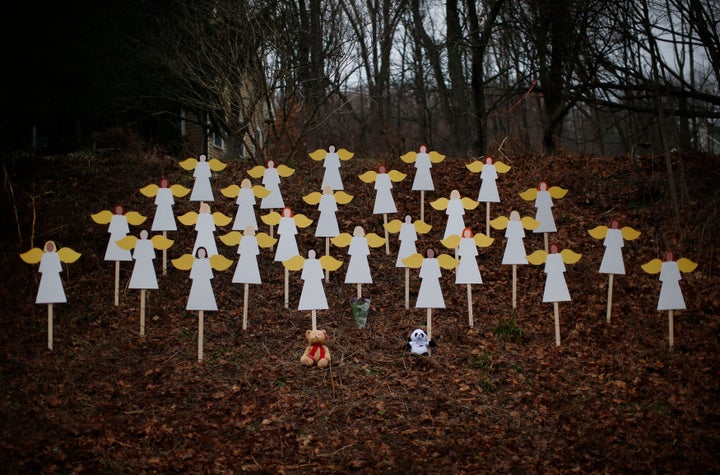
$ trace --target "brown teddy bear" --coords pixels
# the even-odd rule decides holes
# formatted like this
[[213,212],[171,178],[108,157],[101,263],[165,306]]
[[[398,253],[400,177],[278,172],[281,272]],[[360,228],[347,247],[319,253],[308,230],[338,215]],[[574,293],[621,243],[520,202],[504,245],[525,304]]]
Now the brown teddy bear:
[[331,359],[329,350],[325,343],[327,339],[327,333],[323,330],[306,330],[306,337],[308,345],[300,359],[301,364],[307,366],[312,366],[315,362],[319,368],[325,368],[329,363]]

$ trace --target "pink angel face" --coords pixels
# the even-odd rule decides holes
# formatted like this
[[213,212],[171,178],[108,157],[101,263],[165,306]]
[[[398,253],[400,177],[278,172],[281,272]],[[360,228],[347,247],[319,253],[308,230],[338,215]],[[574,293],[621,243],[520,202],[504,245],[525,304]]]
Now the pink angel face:
[[201,162],[205,162],[207,160],[207,156],[205,154],[201,154],[199,157],[199,161]]
[[199,247],[196,251],[196,258],[203,259],[207,257],[207,252],[206,248],[202,247]]
[[419,152],[422,153],[427,153],[428,148],[426,144],[425,146],[424,144],[419,147]]
[[268,160],[266,164],[266,168],[274,168],[275,166],[274,161],[272,160]]
[[549,245],[549,253],[552,254],[556,254],[560,252],[558,244],[554,243],[553,243]]
[[165,178],[161,178],[160,183],[160,188],[168,188],[170,185],[169,179]]
[[44,246],[44,251],[47,252],[54,252],[56,249],[55,243],[52,241],[47,241]]
[[139,235],[140,239],[142,239],[144,240],[148,238],[148,231],[146,230],[142,230]]
[[377,172],[381,174],[385,174],[387,171],[386,166],[384,165],[379,165],[377,169]]
[[463,229],[462,233],[462,237],[465,238],[473,238],[473,236],[474,236],[472,231],[471,228],[467,227]]
[[287,207],[285,207],[284,209],[283,207],[282,216],[284,217],[291,218],[293,215],[291,208]]
[[664,261],[666,262],[670,262],[675,260],[675,256],[672,250],[667,250],[664,255]]
[[538,185],[537,189],[540,191],[547,191],[548,189],[548,185],[545,181],[541,181]]
[[485,159],[485,164],[489,165],[493,164],[493,158],[490,156],[486,156]]
[[251,181],[247,178],[246,178],[241,181],[241,188],[251,188]]
[[426,252],[426,254],[427,258],[431,258],[431,259],[435,257],[435,250],[432,248],[428,248]]
[[610,228],[613,229],[620,229],[620,222],[617,218],[613,218],[610,222]]
[[335,147],[334,145],[330,145],[328,149],[330,153],[334,153],[335,151]]
[[117,215],[123,215],[124,213],[124,209],[122,205],[116,205],[114,209],[114,214]]

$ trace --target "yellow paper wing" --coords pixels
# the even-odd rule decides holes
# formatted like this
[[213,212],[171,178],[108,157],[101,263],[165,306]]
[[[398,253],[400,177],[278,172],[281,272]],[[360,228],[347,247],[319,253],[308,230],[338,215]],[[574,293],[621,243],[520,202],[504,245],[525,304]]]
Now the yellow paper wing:
[[454,249],[458,247],[460,243],[461,239],[460,235],[455,234],[453,234],[445,238],[440,241],[442,245],[449,249]]
[[311,205],[318,205],[322,197],[322,193],[316,191],[302,197],[303,201]]
[[268,196],[271,192],[272,191],[266,188],[261,185],[254,185],[252,188],[254,196],[257,198],[264,198]]
[[190,254],[185,254],[180,257],[175,259],[172,259],[171,262],[175,268],[186,271],[191,269],[194,262],[194,257]]
[[320,262],[323,269],[330,271],[335,271],[340,268],[343,262],[329,255],[324,255],[317,259],[320,261]]
[[343,148],[342,148],[338,150],[337,149],[337,154],[341,161],[347,161],[354,157],[354,152],[351,152]]
[[519,194],[521,198],[527,201],[532,201],[536,199],[538,190],[537,189],[537,188],[532,187],[534,188],[530,188],[523,192]]
[[660,272],[662,267],[662,259],[656,258],[645,264],[641,265],[641,268],[647,273],[652,274],[656,274]]
[[558,186],[553,186],[548,189],[549,195],[553,198],[554,198],[558,199],[563,198],[567,193],[569,191]]
[[60,261],[64,263],[73,263],[77,261],[81,257],[81,253],[79,253],[68,247],[63,247],[57,251]]
[[624,240],[633,240],[638,238],[641,234],[641,232],[634,229],[630,227],[626,226],[621,229],[621,234]]
[[142,224],[147,218],[139,213],[135,211],[130,211],[125,214],[126,219],[129,224],[136,226]]
[[188,188],[182,185],[179,184],[175,184],[170,186],[171,193],[176,197],[183,197],[187,195],[191,191],[190,188]]
[[385,243],[385,238],[381,237],[377,234],[372,232],[367,234],[366,235],[366,239],[369,246],[373,248],[377,248],[383,246]]
[[288,177],[292,175],[295,171],[296,170],[286,165],[282,164],[277,167],[278,175],[281,177]]
[[603,239],[606,237],[608,229],[610,229],[606,226],[602,225],[589,230],[588,231],[588,232],[593,238],[598,239]]
[[256,239],[260,247],[265,248],[269,248],[273,246],[277,243],[278,239],[275,238],[264,232],[256,233]]
[[154,248],[160,250],[166,250],[170,248],[174,243],[174,241],[160,234],[151,237],[150,239]]
[[479,203],[479,202],[472,199],[468,197],[464,197],[460,199],[464,209],[469,210],[473,210],[478,207]]
[[191,157],[179,162],[179,164],[183,169],[188,170],[193,170],[196,166],[198,162],[199,161],[195,158]]
[[424,234],[428,233],[431,230],[432,226],[428,224],[421,220],[416,220],[413,224],[417,233]]
[[391,181],[396,183],[401,181],[405,179],[407,175],[397,170],[391,170],[387,173]]
[[225,169],[227,165],[227,164],[215,158],[209,160],[208,163],[210,169],[214,171],[221,171]]
[[390,233],[395,234],[400,232],[402,225],[403,222],[399,219],[393,219],[383,225],[384,229],[385,229]]
[[539,265],[545,263],[547,258],[548,253],[543,250],[538,250],[527,256],[528,262],[535,265]]
[[377,176],[377,172],[373,171],[374,170],[370,170],[360,175],[359,176],[360,180],[366,183],[372,183],[376,180]]
[[212,268],[218,271],[223,271],[229,268],[233,264],[232,260],[227,258],[220,254],[216,254],[209,257],[210,263]]
[[573,264],[577,263],[580,259],[582,255],[573,251],[569,249],[563,249],[560,253],[562,257],[564,263],[569,264]]
[[415,162],[417,158],[417,152],[413,151],[410,151],[400,156],[401,160],[406,163],[410,164]]
[[340,190],[334,193],[335,199],[337,203],[343,205],[347,204],[351,202],[353,198],[353,196],[349,194],[342,190]]
[[402,259],[403,264],[407,267],[412,268],[418,268],[422,265],[424,258],[421,253],[414,253]]
[[241,243],[242,235],[239,231],[235,230],[223,235],[220,235],[219,238],[225,245],[230,246],[237,246]]
[[266,169],[263,165],[258,165],[246,171],[251,177],[256,178],[262,178],[264,174]]
[[479,233],[475,234],[474,239],[476,246],[479,247],[483,248],[488,247],[494,242],[494,238],[489,237],[483,233]]
[[337,236],[330,238],[331,243],[338,247],[346,247],[350,245],[352,239],[352,235],[348,233],[342,233]]
[[441,268],[448,270],[451,270],[456,268],[459,262],[460,261],[447,254],[441,254],[436,258]]
[[265,224],[274,226],[279,224],[282,216],[278,212],[274,211],[272,211],[265,215],[261,215],[260,218]]
[[42,258],[44,253],[42,249],[35,247],[24,253],[20,253],[20,258],[25,262],[29,264],[36,264],[40,262]]
[[289,270],[296,271],[300,270],[304,267],[305,259],[302,255],[297,255],[287,260],[282,261],[283,266]]
[[430,202],[430,204],[434,209],[439,210],[443,210],[447,209],[449,203],[449,199],[444,197],[441,197],[436,200]]
[[294,221],[297,227],[302,228],[306,228],[312,224],[313,220],[309,219],[309,218],[302,214],[295,214],[293,218]]
[[116,241],[116,243],[121,249],[128,250],[134,249],[138,240],[136,236],[131,235],[127,235],[121,239]]
[[529,216],[528,216],[521,218],[520,221],[524,229],[531,230],[533,230],[539,227],[541,223],[533,218]]
[[490,224],[492,228],[499,230],[506,229],[508,225],[510,220],[505,216],[500,216],[490,221]]
[[679,269],[680,270],[685,273],[688,273],[693,271],[697,268],[698,264],[698,263],[694,262],[687,258],[681,258],[677,260],[677,265]]
[[212,213],[213,221],[215,225],[220,226],[227,226],[231,221],[232,223],[233,218],[223,214],[223,213],[219,211],[215,211],[217,212]]
[[440,153],[435,151],[432,151],[428,153],[428,154],[432,163],[439,163],[443,161],[445,159],[445,155],[441,154]]
[[316,161],[323,161],[327,153],[326,150],[322,149],[318,149],[313,152],[309,153],[310,158]]
[[474,160],[474,161],[468,164],[466,164],[466,168],[473,173],[477,173],[481,172],[484,165],[483,161],[478,160]]
[[91,215],[92,220],[99,224],[110,224],[113,214],[110,210],[104,210],[97,213]]
[[186,213],[177,217],[178,221],[187,226],[190,226],[196,224],[198,216],[198,213],[194,211],[190,211]]
[[240,187],[236,184],[232,184],[220,190],[222,195],[228,198],[237,198],[238,195],[240,191]]
[[154,197],[157,195],[157,191],[160,189],[158,185],[154,184],[150,184],[140,189],[140,193],[147,197]]
[[511,168],[512,167],[502,162],[497,161],[494,164],[497,172],[502,173],[507,173]]

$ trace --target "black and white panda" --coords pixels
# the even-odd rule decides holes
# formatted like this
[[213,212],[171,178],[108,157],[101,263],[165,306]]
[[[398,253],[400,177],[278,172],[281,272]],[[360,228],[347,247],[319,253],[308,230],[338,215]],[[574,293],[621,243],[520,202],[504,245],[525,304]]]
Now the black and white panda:
[[416,329],[411,334],[409,341],[404,345],[404,349],[410,351],[411,354],[418,355],[427,356],[429,352],[428,348],[436,346],[435,342],[429,339],[425,331],[421,329]]

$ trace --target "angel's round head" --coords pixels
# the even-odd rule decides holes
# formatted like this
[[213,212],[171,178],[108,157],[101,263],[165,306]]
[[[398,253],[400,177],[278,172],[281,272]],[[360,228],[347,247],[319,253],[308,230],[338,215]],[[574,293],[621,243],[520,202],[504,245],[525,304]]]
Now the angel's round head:
[[489,165],[493,164],[493,158],[490,156],[486,156],[484,162],[485,164]]
[[335,151],[336,150],[334,145],[330,145],[328,149],[330,153],[334,153]]
[[47,252],[53,252],[56,250],[56,246],[54,242],[54,241],[49,240],[51,241],[47,241],[44,246],[44,251]]
[[460,197],[460,192],[456,189],[455,189],[451,191],[450,198],[453,199],[459,199]]
[[275,164],[273,160],[268,160],[266,164],[266,167],[269,168],[274,168]]
[[620,222],[617,218],[613,218],[610,222],[610,226],[608,226],[612,229],[618,229],[622,226],[620,226]]
[[549,246],[548,250],[549,254],[556,254],[560,252],[560,251],[559,247],[557,243],[551,243]]
[[148,231],[144,229],[140,232],[139,237],[140,235],[140,239],[147,239],[148,237]]
[[292,216],[292,212],[291,208],[287,207],[284,207],[282,211],[282,216],[284,217],[291,218]]
[[245,227],[244,231],[244,235],[247,236],[251,236],[255,235],[255,228],[253,225],[249,225]]
[[199,209],[199,212],[202,213],[210,213],[210,208],[209,204],[205,202],[201,202]]
[[421,329],[415,329],[411,334],[411,341],[419,343],[427,343],[428,341],[428,337],[426,333],[426,332]]
[[308,258],[311,259],[315,259],[316,257],[316,251],[311,249],[311,250],[308,251]]
[[205,247],[199,247],[196,251],[196,258],[198,258],[202,259],[207,257],[207,251]]
[[428,248],[426,252],[426,256],[431,259],[435,257],[435,250],[432,248]]
[[114,214],[117,215],[123,215],[124,213],[124,209],[122,205],[116,205],[114,208]]
[[422,153],[427,153],[428,148],[427,145],[424,144],[419,147],[419,152]]
[[675,260],[675,256],[673,251],[669,250],[666,250],[664,256],[664,261],[667,262],[673,261]]
[[473,238],[473,233],[471,228],[467,227],[463,229],[462,233],[462,237],[465,238]]
[[332,188],[330,185],[325,185],[323,188],[323,194],[328,195],[332,194],[333,193]]
[[379,165],[377,168],[377,172],[381,174],[383,174],[387,172],[386,166],[384,165]]
[[515,221],[519,221],[520,219],[520,215],[518,211],[514,210],[510,213],[509,218],[510,220]]
[[538,185],[537,189],[540,191],[546,191],[548,190],[548,186],[547,182],[543,181],[541,181]]
[[201,154],[199,157],[199,161],[201,162],[205,162],[207,160],[207,156],[205,154]]
[[411,223],[412,219],[410,215],[406,215],[405,218],[405,223]]
[[241,188],[251,188],[251,183],[250,179],[246,178],[244,178],[241,182]]
[[361,226],[357,226],[354,228],[353,235],[353,236],[357,237],[361,237],[365,235],[364,230]]
[[170,185],[169,179],[168,179],[164,177],[162,178],[161,178],[159,186],[161,187],[159,188],[168,188]]

